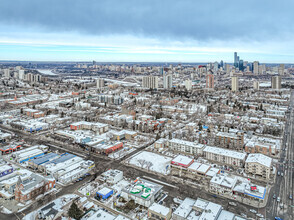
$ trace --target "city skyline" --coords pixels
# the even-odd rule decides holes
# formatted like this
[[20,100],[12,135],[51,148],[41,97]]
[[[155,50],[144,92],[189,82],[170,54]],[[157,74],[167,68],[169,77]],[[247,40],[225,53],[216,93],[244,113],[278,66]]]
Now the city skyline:
[[[293,27],[290,22],[293,15],[290,9],[293,3],[288,1],[277,2],[273,1],[249,1],[243,8],[236,5],[231,1],[221,2],[210,1],[206,3],[201,3],[201,7],[194,1],[177,2],[163,1],[159,2],[153,1],[143,2],[127,1],[122,4],[116,1],[99,2],[91,1],[86,4],[82,1],[54,1],[42,3],[33,0],[24,2],[15,0],[1,3],[0,12],[0,51],[0,60],[41,61],[81,61],[96,60],[102,62],[212,62],[222,60],[233,63],[232,53],[236,51],[245,59],[251,62],[258,60],[262,63],[293,63],[294,57]],[[234,16],[237,11],[239,16]],[[249,8],[248,5],[255,5]]]

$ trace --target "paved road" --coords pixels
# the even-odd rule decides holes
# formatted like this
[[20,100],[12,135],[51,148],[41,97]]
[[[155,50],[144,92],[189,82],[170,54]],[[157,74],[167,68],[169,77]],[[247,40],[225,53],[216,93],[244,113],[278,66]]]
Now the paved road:
[[[277,165],[277,170],[283,174],[283,178],[282,176],[277,176],[275,185],[274,185],[269,196],[269,199],[266,210],[266,215],[268,219],[274,219],[275,216],[280,217],[284,219],[294,219],[294,208],[290,206],[294,206],[293,200],[290,200],[289,197],[290,193],[293,197],[294,191],[294,146],[294,89],[291,93],[290,103],[290,107],[292,108],[287,116],[283,142],[280,159]],[[282,202],[277,202],[277,199],[273,199],[274,194],[281,199]],[[281,203],[284,205],[284,209],[280,207]]]

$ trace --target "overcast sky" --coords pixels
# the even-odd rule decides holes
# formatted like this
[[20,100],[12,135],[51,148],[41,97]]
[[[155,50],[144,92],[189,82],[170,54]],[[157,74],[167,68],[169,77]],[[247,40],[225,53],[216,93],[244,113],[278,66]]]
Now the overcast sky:
[[233,62],[233,52],[238,51],[241,59],[252,61],[286,63],[294,63],[294,0],[248,0],[244,1],[230,0],[121,0],[6,0],[0,0],[0,60],[25,60],[74,61],[127,61],[150,62],[154,61],[167,62],[210,62],[223,60],[227,62]]

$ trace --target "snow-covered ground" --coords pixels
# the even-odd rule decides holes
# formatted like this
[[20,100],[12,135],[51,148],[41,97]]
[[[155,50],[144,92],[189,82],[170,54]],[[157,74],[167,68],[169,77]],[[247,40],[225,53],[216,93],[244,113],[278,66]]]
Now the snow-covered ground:
[[41,73],[47,75],[57,75],[50,70],[50,69],[36,69]]
[[4,207],[3,206],[1,212],[7,214],[11,214],[12,212],[6,208]]
[[132,157],[129,161],[130,164],[152,171],[164,174],[168,174],[169,170],[169,166],[172,159],[171,157],[163,156],[155,153],[144,151],[143,151],[138,154]]

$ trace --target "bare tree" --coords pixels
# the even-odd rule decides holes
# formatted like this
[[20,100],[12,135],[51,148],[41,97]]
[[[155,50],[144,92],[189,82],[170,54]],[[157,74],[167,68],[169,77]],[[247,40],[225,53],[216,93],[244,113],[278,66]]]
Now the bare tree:
[[154,165],[153,164],[151,161],[149,161],[147,162],[146,163],[146,167],[149,172],[150,168]]
[[139,159],[138,162],[142,168],[143,168],[146,163],[147,162],[143,159]]

